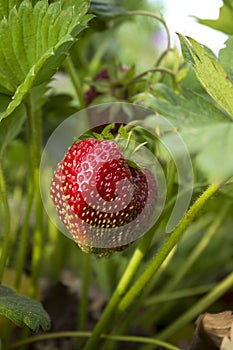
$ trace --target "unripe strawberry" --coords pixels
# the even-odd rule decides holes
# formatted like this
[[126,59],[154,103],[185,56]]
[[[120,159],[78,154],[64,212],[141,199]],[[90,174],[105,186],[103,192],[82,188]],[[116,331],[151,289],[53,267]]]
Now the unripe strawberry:
[[[97,91],[96,87],[93,85],[91,85],[89,89],[86,92],[84,96],[84,99],[87,106],[90,105],[95,98],[101,95],[101,93]],[[109,80],[108,68],[104,68],[94,77],[94,81]]]

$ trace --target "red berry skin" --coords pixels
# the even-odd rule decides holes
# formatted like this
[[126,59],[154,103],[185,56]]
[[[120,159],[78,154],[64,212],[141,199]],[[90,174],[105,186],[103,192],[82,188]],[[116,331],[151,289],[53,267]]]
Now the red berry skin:
[[[143,171],[132,167],[127,164],[121,151],[113,141],[99,140],[88,138],[76,143],[69,149],[64,158],[58,165],[54,173],[51,185],[50,194],[59,216],[61,220],[71,233],[74,239],[81,249],[86,252],[92,252],[102,256],[110,254],[114,252],[123,250],[131,244],[137,237],[137,233],[138,229],[148,223],[148,219],[155,205],[156,191],[156,184],[154,179],[148,183],[148,178]],[[110,233],[117,229],[120,235],[116,237]],[[129,238],[133,230],[135,233],[135,237]],[[152,188],[153,195],[151,195],[149,187]],[[144,214],[145,207],[147,210]]]

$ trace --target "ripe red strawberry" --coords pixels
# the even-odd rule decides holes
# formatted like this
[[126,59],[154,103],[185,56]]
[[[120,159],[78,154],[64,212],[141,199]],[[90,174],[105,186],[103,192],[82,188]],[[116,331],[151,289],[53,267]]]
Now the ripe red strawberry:
[[50,194],[60,219],[72,234],[77,244],[86,252],[93,252],[100,255],[108,255],[115,251],[123,250],[139,237],[138,232],[146,229],[155,205],[156,195],[156,184],[152,174],[147,171],[143,171],[128,165],[121,151],[113,141],[88,138],[76,143],[69,149],[64,158],[57,166],[52,180]]

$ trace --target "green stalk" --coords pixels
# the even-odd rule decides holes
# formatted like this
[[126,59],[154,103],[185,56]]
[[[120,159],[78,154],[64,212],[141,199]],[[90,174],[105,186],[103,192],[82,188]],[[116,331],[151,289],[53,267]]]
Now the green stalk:
[[151,263],[142,275],[134,284],[126,294],[125,293],[133,277],[135,272],[146,252],[148,247],[147,235],[144,236],[134,254],[125,272],[102,315],[84,349],[85,350],[95,350],[99,343],[101,334],[108,328],[110,324],[113,324],[112,319],[114,313],[117,312],[119,317],[127,308],[127,307],[133,303],[138,295],[160,267],[179,240],[186,229],[208,200],[218,191],[221,186],[219,183],[215,183],[210,186],[207,189],[196,201],[188,211],[172,234]]
[[49,259],[52,259],[53,263],[51,267],[51,275],[52,279],[57,280],[60,278],[60,275],[63,264],[65,260],[65,256],[66,252],[64,241],[65,242],[63,235],[58,231],[58,229],[52,221],[51,221],[49,217],[47,221],[48,233],[48,238],[53,247],[53,251],[51,255],[50,254]]
[[32,260],[32,274],[31,279],[30,294],[32,298],[35,298],[37,294],[39,275],[40,275],[43,253],[43,216],[42,203],[40,195],[39,184],[39,169],[37,168],[35,172],[36,179],[35,183],[36,187],[35,196],[35,220],[36,220],[35,224],[33,241]]
[[[13,191],[12,196],[12,201],[13,205],[12,212],[11,216],[13,216],[13,220],[11,220],[11,243],[9,248],[10,264],[11,265],[15,263],[15,257],[13,253],[14,253],[14,249],[17,244],[18,232],[18,228],[20,227],[21,217],[19,213],[19,208],[21,208],[23,201],[24,203],[23,192],[22,188],[20,185],[16,185]],[[0,217],[0,221],[1,223],[1,219]]]
[[3,236],[3,244],[1,253],[0,264],[0,284],[2,279],[5,266],[7,261],[8,255],[10,236],[10,212],[7,193],[6,191],[6,187],[3,173],[1,163],[0,165],[0,194],[1,202],[2,202],[5,214],[3,217],[5,216],[5,222]]
[[210,285],[206,285],[195,287],[193,287],[182,289],[175,291],[163,293],[161,292],[160,294],[147,299],[144,303],[145,306],[153,306],[160,303],[167,303],[168,301],[172,301],[180,299],[188,298],[192,297],[209,292],[211,290],[212,290],[215,285],[213,284],[208,284]]
[[[29,174],[28,184],[27,199],[27,205],[23,222],[23,225],[20,234],[20,239],[18,253],[16,265],[15,270],[16,268],[16,274],[14,286],[15,286],[16,290],[19,290],[21,282],[24,267],[26,258],[26,253],[28,240],[30,225],[30,217],[33,204],[34,194],[32,174]],[[29,157],[29,163],[31,162],[30,155]]]
[[[88,307],[88,289],[89,285],[90,269],[90,254],[83,253],[83,268],[82,289],[82,293],[80,306],[79,310],[79,314],[78,331],[82,332],[85,328],[86,324]],[[78,338],[77,345],[77,349],[82,349],[82,345],[81,338]]]
[[112,19],[116,18],[132,16],[138,16],[136,15],[150,17],[160,22],[163,26],[166,32],[167,36],[167,47],[158,60],[157,65],[165,58],[171,49],[171,42],[170,33],[166,22],[163,18],[159,16],[154,13],[147,11],[129,11],[127,12],[118,14]]
[[[185,264],[182,265],[177,271],[177,272],[164,288],[160,292],[161,295],[165,295],[170,292],[175,290],[176,287],[183,278],[188,271],[199,257],[206,247],[218,229],[221,225],[226,216],[231,205],[228,201],[222,209],[217,217],[209,227],[206,231],[205,234],[186,260]],[[166,304],[155,313],[150,317],[150,322],[156,323],[170,308],[170,304]]]
[[36,111],[33,105],[32,96],[31,94],[28,94],[25,104],[26,104],[27,115],[29,134],[30,160],[30,167],[31,177],[33,185],[34,196],[35,202],[35,222],[33,239],[32,262],[32,271],[30,291],[29,290],[30,296],[34,298],[36,296],[39,276],[41,267],[42,255],[43,249],[42,245],[43,229],[43,208],[40,194],[39,177],[39,171],[41,152],[41,127],[40,110]]
[[[82,338],[86,338],[91,336],[91,332],[83,332],[67,331],[63,331],[65,332],[54,333],[50,333],[32,337],[27,339],[23,340],[11,345],[8,349],[8,350],[17,348],[23,345],[34,343],[39,341],[55,339],[70,337],[75,338],[73,337]],[[151,344],[164,347],[165,349],[170,350],[181,350],[175,346],[162,341],[151,338],[146,337],[130,336],[121,336],[107,335],[103,334],[101,337],[105,339],[124,342],[133,342],[138,343]]]
[[172,82],[175,87],[177,88],[176,77],[175,72],[170,69],[169,69],[165,67],[156,67],[147,70],[137,75],[133,78],[132,79],[126,86],[126,88],[130,85],[134,83],[138,80],[139,80],[145,76],[150,73],[154,73],[159,72],[164,74],[162,75],[166,74],[170,75],[171,79],[172,77]]
[[80,108],[81,109],[85,108],[85,102],[83,94],[82,84],[81,83],[77,72],[73,64],[72,60],[70,56],[67,56],[66,60],[65,61],[65,67],[70,77],[77,95],[79,100]]
[[189,256],[185,263],[181,266],[177,272],[165,287],[162,291],[163,292],[168,292],[175,289],[176,287],[188,271],[199,257],[208,245],[214,235],[218,229],[221,225],[228,213],[229,207],[230,209],[231,203],[229,202],[222,207],[222,209],[217,217],[209,227],[206,231],[199,243],[196,246]]
[[109,327],[109,323],[112,323],[112,318],[115,310],[120,300],[126,291],[134,276],[151,243],[154,233],[155,228],[153,227],[140,241],[128,265],[111,298],[101,317],[94,330],[91,337],[84,348],[84,350],[88,350],[92,349],[95,350],[98,345],[99,339],[101,334]]
[[167,339],[175,333],[189,322],[193,320],[198,315],[206,310],[212,304],[217,300],[225,293],[230,289],[233,287],[233,272],[232,272],[220,283],[209,293],[205,296],[198,302],[180,317],[173,323],[157,336],[156,339],[160,340],[164,340]]
[[218,183],[214,183],[208,187],[206,191],[198,198],[187,212],[176,228],[172,233],[169,238],[165,243],[154,259],[148,267],[140,277],[134,284],[127,293],[122,299],[117,308],[117,313],[120,315],[133,303],[136,298],[158,270],[169,254],[178,242],[186,229],[191,223],[199,212],[210,198],[218,191],[221,186],[222,185]]

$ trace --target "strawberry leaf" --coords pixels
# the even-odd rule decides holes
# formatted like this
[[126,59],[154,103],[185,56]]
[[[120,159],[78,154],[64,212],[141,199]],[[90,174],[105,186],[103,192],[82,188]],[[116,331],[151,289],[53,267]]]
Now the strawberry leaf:
[[193,67],[197,77],[210,96],[233,118],[233,85],[229,79],[228,80],[227,74],[223,67],[210,50],[191,38],[187,39],[180,35],[179,36],[184,57],[193,64]]
[[176,94],[171,88],[163,84],[157,84],[155,88],[155,95],[147,93],[142,93],[136,96],[135,102],[139,103],[143,100],[147,107],[151,108],[171,121],[172,124],[178,128],[190,127],[194,127],[212,124],[218,122],[224,122],[230,120],[229,116],[222,111],[216,105],[213,100],[204,97],[191,90],[185,89],[180,89],[180,94]]
[[233,54],[232,56],[233,50],[233,37],[231,37],[225,42],[226,46],[226,47],[220,50],[219,53],[219,58],[221,63],[228,74],[229,79],[233,82]]
[[27,92],[34,86],[49,80],[61,64],[75,40],[77,35],[85,28],[86,24],[92,16],[85,16],[88,9],[88,0],[78,0],[71,6],[69,1],[57,1],[49,5],[47,0],[37,1],[34,7],[30,0],[25,0],[20,3],[18,8],[14,7],[10,9],[8,17],[4,17],[0,22],[0,92],[7,93],[12,96],[12,100],[9,104],[5,112],[0,114],[0,120],[10,115],[14,110],[22,101]]
[[196,161],[199,168],[210,183],[216,181],[224,181],[233,176],[233,156],[232,152],[233,146],[233,123],[218,123],[208,126],[200,126],[196,128],[187,128],[180,132],[190,152],[196,156]]
[[[152,109],[168,119],[178,131],[187,146],[190,153],[195,157],[197,166],[205,176],[206,179],[210,182],[218,180],[224,180],[233,175],[233,158],[232,154],[233,144],[233,124],[228,116],[215,104],[213,100],[207,99],[190,90],[181,89],[182,94],[177,95],[173,90],[162,84],[158,84],[156,88],[156,97],[150,94],[141,94],[137,96],[137,102],[144,100],[146,106]],[[145,121],[149,127],[156,128],[157,123],[153,117],[149,118]],[[175,153],[178,145],[172,143],[172,148]]]
[[198,22],[199,23],[208,26],[212,28],[223,32],[227,34],[232,35],[233,33],[233,8],[232,3],[233,2],[224,0],[224,5],[220,8],[219,17],[217,20],[203,19],[197,18],[195,17]]
[[0,285],[0,314],[8,318],[18,326],[21,327],[25,325],[34,331],[38,331],[39,327],[41,326],[43,330],[48,330],[50,327],[50,321],[49,317],[47,313],[43,308],[41,304],[37,301],[24,296],[21,296],[17,294],[11,289],[5,286]]
[[22,1],[23,0],[0,0],[0,20],[4,17],[8,17],[11,8],[18,6]]

